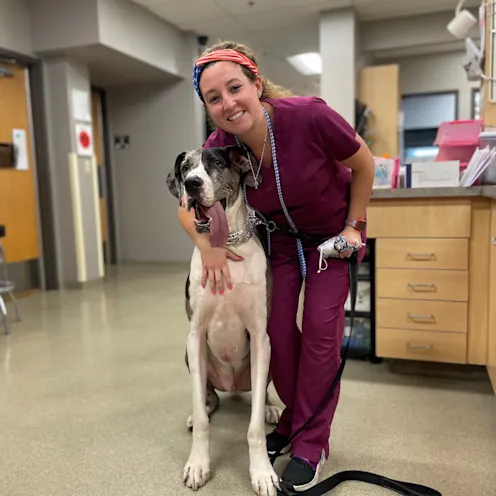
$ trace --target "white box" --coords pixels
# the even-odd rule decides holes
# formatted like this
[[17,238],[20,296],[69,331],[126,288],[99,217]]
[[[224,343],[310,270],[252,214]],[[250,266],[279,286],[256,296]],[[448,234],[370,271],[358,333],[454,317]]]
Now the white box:
[[406,165],[406,184],[407,188],[421,188],[444,187],[459,187],[460,181],[460,163],[457,159],[453,161],[425,162],[414,163]]

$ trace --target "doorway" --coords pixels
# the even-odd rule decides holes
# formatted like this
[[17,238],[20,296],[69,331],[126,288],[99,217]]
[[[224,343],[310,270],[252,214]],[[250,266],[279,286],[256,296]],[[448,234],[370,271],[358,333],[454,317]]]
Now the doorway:
[[108,148],[109,138],[107,120],[106,95],[103,89],[92,87],[91,92],[91,101],[94,141],[95,156],[97,162],[99,197],[99,201],[101,224],[101,235],[103,247],[104,261],[106,265],[113,264],[117,264],[117,252],[116,247],[113,208],[112,181],[110,156]]

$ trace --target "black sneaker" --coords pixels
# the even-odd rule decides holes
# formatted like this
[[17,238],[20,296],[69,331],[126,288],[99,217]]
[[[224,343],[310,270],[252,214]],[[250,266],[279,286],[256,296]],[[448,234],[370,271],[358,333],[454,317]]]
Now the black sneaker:
[[289,440],[289,437],[283,435],[275,431],[273,431],[266,436],[267,451],[270,457],[277,453],[284,455],[290,451],[291,447]]
[[316,469],[313,468],[308,462],[301,458],[293,457],[292,458],[284,470],[281,477],[282,482],[287,486],[289,486],[296,492],[306,491],[317,484],[319,480],[319,475],[325,460],[324,453]]

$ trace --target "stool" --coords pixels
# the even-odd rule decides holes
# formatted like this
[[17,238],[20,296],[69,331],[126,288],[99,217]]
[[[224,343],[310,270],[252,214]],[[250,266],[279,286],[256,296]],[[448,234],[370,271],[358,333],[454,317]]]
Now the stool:
[[[15,283],[9,280],[7,270],[7,264],[5,259],[3,246],[0,241],[0,315],[2,318],[6,335],[10,333],[10,328],[6,304],[5,305],[4,295],[8,294],[14,305],[16,318],[17,321],[21,321],[19,305],[13,292],[15,288]],[[0,225],[0,238],[5,237],[5,226]]]

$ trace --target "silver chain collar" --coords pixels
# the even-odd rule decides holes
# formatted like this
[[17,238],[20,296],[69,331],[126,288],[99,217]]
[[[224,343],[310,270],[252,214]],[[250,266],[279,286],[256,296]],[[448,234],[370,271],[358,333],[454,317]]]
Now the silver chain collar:
[[[243,228],[237,232],[229,234],[226,245],[234,245],[234,246],[242,244],[249,240],[252,236],[257,226],[261,224],[261,222],[257,217],[254,210],[250,207],[247,206],[248,213]],[[207,221],[201,221],[195,220],[197,232],[210,234],[210,228],[211,218]]]

